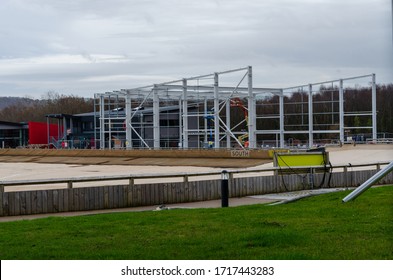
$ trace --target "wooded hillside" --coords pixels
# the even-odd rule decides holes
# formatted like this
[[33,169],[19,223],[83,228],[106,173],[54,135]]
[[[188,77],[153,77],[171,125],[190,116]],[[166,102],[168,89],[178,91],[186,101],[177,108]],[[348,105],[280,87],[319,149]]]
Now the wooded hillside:
[[[70,95],[62,95],[58,93],[50,92],[41,100],[37,100],[22,98],[18,100],[13,99],[12,104],[0,110],[0,121],[21,122],[35,121],[40,122],[46,122],[46,115],[51,114],[76,114],[80,113],[91,112],[94,110],[93,105],[93,99],[88,99]],[[1,98],[0,102],[3,102]]]

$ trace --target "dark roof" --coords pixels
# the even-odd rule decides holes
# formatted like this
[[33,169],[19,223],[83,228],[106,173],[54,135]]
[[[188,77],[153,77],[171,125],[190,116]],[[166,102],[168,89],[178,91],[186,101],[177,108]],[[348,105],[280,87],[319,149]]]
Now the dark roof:
[[72,118],[73,116],[74,115],[66,114],[49,114],[45,116],[48,118],[55,118],[59,119],[68,118]]
[[22,122],[20,123],[4,121],[0,121],[0,129],[16,129],[27,128],[27,124]]

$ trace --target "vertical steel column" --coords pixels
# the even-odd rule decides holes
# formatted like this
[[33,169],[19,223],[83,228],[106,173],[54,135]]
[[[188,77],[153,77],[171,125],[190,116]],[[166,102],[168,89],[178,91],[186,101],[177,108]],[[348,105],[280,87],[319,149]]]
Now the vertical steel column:
[[67,134],[67,121],[66,116],[63,116],[63,133],[62,137],[60,137],[59,136],[58,142],[61,138],[66,139],[65,138]]
[[131,127],[132,115],[132,110],[131,97],[129,93],[127,92],[126,91],[125,100],[126,114],[124,127],[126,131],[126,149],[132,149],[132,131]]
[[50,117],[46,116],[47,122],[47,143],[49,146],[50,142],[50,123],[49,118]]
[[24,146],[23,140],[23,136],[22,129],[19,129],[19,146]]
[[[228,99],[226,103],[226,125],[229,130],[231,126],[231,124],[230,119],[231,121],[230,112],[230,100]],[[226,131],[226,145],[227,149],[230,149],[231,147],[231,137],[229,131]]]
[[[112,129],[112,124],[111,120],[112,122],[111,115],[110,117],[109,115],[108,124],[108,148],[111,149],[112,149],[112,134],[111,127]],[[110,113],[108,114],[110,115]]]
[[188,149],[188,113],[187,86],[187,80],[185,79],[183,79],[183,101],[182,99],[183,105],[183,144],[183,149]]
[[108,149],[112,149],[112,130],[111,132],[112,124],[112,119],[111,102],[111,95],[109,95],[108,98],[108,132]]
[[309,88],[308,103],[308,110],[309,116],[308,114],[309,120],[309,147],[311,148],[313,145],[313,106],[312,89],[312,84],[309,84]]
[[284,125],[285,127],[284,118],[284,93],[282,89],[279,98],[279,115],[280,136],[280,148],[284,148],[285,144],[285,140],[284,133],[285,130]]
[[252,66],[248,66],[248,134],[249,148],[256,148],[256,135],[255,131],[256,123],[256,118],[255,113],[256,111],[255,96],[253,92],[252,70]]
[[376,75],[374,74],[372,74],[372,135],[373,141],[376,141],[377,139],[377,121],[376,96]]
[[219,129],[220,131],[219,124],[219,80],[218,73],[214,73],[214,147],[215,149],[219,149],[220,148],[219,137]]
[[208,116],[208,112],[207,101],[207,97],[204,97],[204,143],[208,143],[208,121],[209,123]]
[[179,148],[182,144],[183,134],[183,129],[182,122],[183,124],[182,115],[182,97],[179,97],[178,105],[179,109],[179,133],[178,146]]
[[344,125],[345,127],[344,120],[344,94],[343,81],[344,80],[340,79],[339,88],[339,121],[340,139],[340,143],[343,144],[345,139],[345,130]]
[[94,106],[93,104],[94,108],[94,120],[93,118],[94,126],[94,149],[97,149],[97,110],[96,106],[97,106],[96,102],[97,98],[97,94],[94,94]]
[[160,119],[159,100],[158,91],[156,87],[157,86],[154,86],[153,93],[153,140],[154,146],[153,144],[154,149],[159,149],[160,147]]
[[60,137],[60,126],[61,128],[60,123],[60,119],[57,119],[57,124],[58,128],[57,133],[57,138],[59,141]]
[[70,118],[70,125],[69,129],[70,127],[70,132],[73,133],[74,132],[73,125],[73,120],[71,116]]
[[105,114],[104,95],[100,95],[99,107],[100,109],[99,115],[100,123],[100,149],[105,149]]

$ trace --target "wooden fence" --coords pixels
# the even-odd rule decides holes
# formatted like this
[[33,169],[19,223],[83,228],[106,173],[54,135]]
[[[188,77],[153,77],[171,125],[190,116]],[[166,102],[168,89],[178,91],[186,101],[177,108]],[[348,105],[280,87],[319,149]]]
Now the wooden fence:
[[[212,200],[220,198],[221,180],[211,180],[189,181],[188,177],[194,176],[219,175],[216,173],[202,173],[129,177],[125,176],[99,177],[57,179],[33,181],[14,181],[0,182],[0,216],[8,216],[77,211],[81,211],[130,207]],[[352,170],[353,166],[342,166],[334,168],[342,168],[341,172],[314,173],[312,166],[309,174],[298,174],[294,169],[295,174],[263,176],[264,172],[278,171],[274,168],[270,169],[241,171],[229,171],[229,197],[239,197],[308,189],[323,187],[357,187],[377,172],[381,164],[374,164],[378,168],[371,170],[362,170],[356,171]],[[11,188],[16,185],[52,184],[55,183],[65,183],[67,187],[63,189],[56,189],[21,191],[5,191],[5,187]],[[98,187],[73,187],[74,182],[121,180],[128,179],[130,184]],[[183,177],[183,182],[144,184],[134,184],[134,179],[147,178],[162,177]],[[393,184],[393,172],[380,181],[381,184]],[[260,173],[261,176],[237,177],[233,175],[247,172]]]

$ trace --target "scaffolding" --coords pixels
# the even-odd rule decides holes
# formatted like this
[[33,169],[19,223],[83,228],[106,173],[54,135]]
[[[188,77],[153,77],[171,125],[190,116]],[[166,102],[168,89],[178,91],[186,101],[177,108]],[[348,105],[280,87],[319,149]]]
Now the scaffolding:
[[[99,116],[95,124],[96,130],[96,139],[100,139],[100,148],[152,149],[173,148],[187,149],[194,148],[233,149],[231,148],[252,149],[264,147],[278,147],[283,148],[288,146],[303,145],[311,147],[320,142],[333,141],[341,143],[348,141],[349,131],[361,131],[368,135],[368,141],[377,139],[376,114],[376,91],[375,74],[361,76],[309,84],[286,88],[262,88],[253,86],[252,66],[247,67],[160,83],[138,88],[95,94],[95,113]],[[356,88],[363,83],[371,96],[370,107],[360,112],[351,111],[345,102],[345,96],[352,93],[350,86],[354,83]],[[356,125],[347,125],[349,118],[357,118]]]

